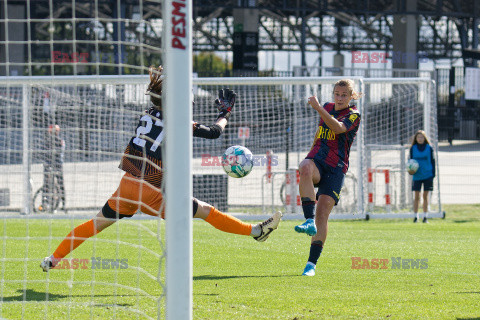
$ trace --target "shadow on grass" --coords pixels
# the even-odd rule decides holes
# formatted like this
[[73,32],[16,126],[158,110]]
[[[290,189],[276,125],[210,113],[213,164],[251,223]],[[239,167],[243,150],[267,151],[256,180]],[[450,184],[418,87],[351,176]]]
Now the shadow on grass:
[[193,279],[194,281],[201,280],[218,280],[229,279],[250,278],[277,278],[294,277],[298,277],[302,275],[300,275],[294,274],[296,275],[273,275],[255,276],[251,276],[247,275],[243,276],[216,276],[212,275],[194,276]]
[[118,304],[95,304],[92,306],[97,307],[130,307],[133,305],[131,304],[125,303],[122,303]]
[[457,320],[480,320],[480,317],[473,317],[471,318],[457,318]]
[[[38,291],[31,289],[25,290],[25,299],[24,296],[24,292],[21,288],[16,291],[20,294],[16,296],[3,297],[2,302],[6,302],[25,301],[39,301],[39,302],[43,301],[47,301],[47,292]],[[70,298],[70,295],[58,294],[52,293],[48,293],[48,301],[54,301],[64,299]],[[81,295],[75,294],[71,297],[91,297],[91,294]],[[95,306],[103,307],[106,306],[113,306],[113,304],[96,304]],[[94,297],[112,297],[115,295],[94,295]],[[116,306],[133,306],[130,304],[125,303],[123,304],[116,304]],[[135,296],[133,295],[121,295],[124,296]]]

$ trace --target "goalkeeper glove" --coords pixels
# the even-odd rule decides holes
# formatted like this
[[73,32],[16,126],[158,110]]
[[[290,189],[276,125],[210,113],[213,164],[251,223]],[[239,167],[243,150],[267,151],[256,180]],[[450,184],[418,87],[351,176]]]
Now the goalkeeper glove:
[[231,114],[231,111],[234,106],[236,98],[236,93],[231,90],[227,88],[219,90],[218,98],[214,101],[219,111],[219,113],[217,117],[217,120],[222,117],[228,120]]

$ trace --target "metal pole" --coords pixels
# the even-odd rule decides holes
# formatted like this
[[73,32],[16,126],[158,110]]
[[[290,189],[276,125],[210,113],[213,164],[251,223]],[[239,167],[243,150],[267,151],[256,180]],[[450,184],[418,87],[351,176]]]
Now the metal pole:
[[425,84],[420,86],[425,86],[425,91],[424,91],[426,96],[425,99],[425,105],[423,117],[424,126],[426,133],[428,137],[432,137],[432,133],[430,117],[432,110],[432,104],[430,92],[431,92],[431,82],[429,82]]
[[[360,173],[365,172],[365,152],[364,129],[366,121],[366,114],[364,106],[364,98],[360,98],[358,102],[358,109],[363,119],[358,130],[357,144],[358,148],[358,155],[357,164],[359,172],[358,187],[358,191],[359,197],[357,205],[357,211],[363,215],[366,213],[365,207],[364,190],[364,180],[362,174]],[[364,93],[365,85],[363,79],[359,79],[360,88],[360,92]]]
[[272,175],[271,186],[271,193],[272,209],[272,214],[275,213],[274,200],[274,185],[275,185],[273,181],[274,175]]
[[29,149],[30,139],[29,127],[30,123],[29,119],[30,111],[29,113],[30,95],[30,86],[24,84],[22,87],[22,91],[23,95],[22,100],[22,111],[23,115],[22,120],[22,155],[23,189],[23,203],[24,205],[22,214],[29,215],[32,211],[32,193],[30,181],[31,173],[31,154]]
[[401,146],[400,153],[400,183],[401,187],[400,192],[400,204],[401,209],[407,208],[406,207],[406,191],[407,189],[405,176],[406,168],[406,152],[407,146]]

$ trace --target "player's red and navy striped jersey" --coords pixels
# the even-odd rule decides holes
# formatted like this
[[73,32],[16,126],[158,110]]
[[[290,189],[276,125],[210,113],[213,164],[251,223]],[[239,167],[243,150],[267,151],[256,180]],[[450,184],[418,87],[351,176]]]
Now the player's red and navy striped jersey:
[[360,115],[357,109],[354,105],[336,112],[334,103],[326,103],[323,107],[327,112],[340,122],[341,122],[346,126],[347,131],[341,134],[335,134],[326,124],[322,119],[320,119],[319,126],[315,135],[312,147],[306,158],[315,160],[333,167],[341,167],[343,172],[346,173],[349,165],[349,152],[359,127],[360,119]]
[[152,107],[141,116],[138,126],[135,131],[135,135],[130,140],[120,164],[119,168],[131,174],[136,177],[144,180],[157,187],[161,186],[162,179],[163,175],[162,170],[162,157],[161,144],[164,137],[163,123],[162,118],[162,112]]

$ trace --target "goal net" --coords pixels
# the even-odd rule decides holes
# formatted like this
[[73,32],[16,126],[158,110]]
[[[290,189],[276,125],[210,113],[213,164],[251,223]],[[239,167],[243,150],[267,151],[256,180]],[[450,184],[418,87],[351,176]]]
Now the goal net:
[[[1,122],[0,137],[1,152],[0,189],[6,191],[5,202],[1,205],[3,254],[1,258],[2,274],[2,297],[16,297],[3,300],[1,312],[6,317],[37,312],[52,318],[59,312],[65,312],[68,318],[89,317],[108,317],[110,307],[118,317],[126,316],[148,318],[155,318],[164,312],[164,226],[160,219],[143,220],[142,216],[123,220],[85,242],[59,263],[59,268],[45,275],[39,267],[41,260],[52,253],[71,229],[95,216],[118,186],[122,173],[118,168],[119,160],[133,133],[142,109],[147,108],[147,99],[144,94],[146,78],[132,82],[124,79],[108,84],[93,77],[84,80],[50,78],[51,82],[38,79],[2,80],[0,87]],[[55,158],[54,153],[62,154],[64,167],[54,168],[63,176],[64,190],[52,172],[46,169],[46,163]],[[56,134],[65,142],[62,148],[47,149],[46,141]],[[46,192],[45,183],[55,185]]]
[[[194,196],[210,203],[224,211],[256,215],[279,209],[299,214],[297,177],[295,171],[310,149],[319,120],[318,114],[306,103],[308,96],[317,95],[322,104],[331,100],[333,85],[339,78],[213,78],[209,79],[194,79],[194,120],[207,125],[214,123],[217,111],[213,103],[220,88],[229,87],[237,92],[237,101],[231,118],[222,136],[214,140],[195,138],[193,150],[193,168]],[[60,135],[65,141],[65,173],[66,209],[70,212],[97,209],[112,192],[111,188],[122,174],[117,168],[119,156],[130,138],[140,112],[149,106],[144,93],[147,77],[123,77],[42,79],[36,78],[21,86],[13,84],[3,87],[5,117],[2,142],[3,146],[2,164],[14,165],[5,170],[4,188],[11,193],[9,205],[2,208],[14,211],[36,210],[40,203],[31,203],[32,207],[25,209],[27,191],[33,195],[44,182],[42,158],[46,152],[41,143],[48,132],[45,122],[49,116],[60,126]],[[380,80],[364,79],[364,98],[356,103],[361,108],[362,122],[350,154],[350,164],[339,204],[335,209],[334,215],[375,213],[411,213],[411,177],[406,173],[405,164],[408,158],[412,135],[421,128],[426,131],[435,150],[437,142],[436,121],[432,84],[427,79],[406,79],[384,78]],[[244,179],[229,178],[223,171],[221,155],[231,145],[244,145],[254,153],[254,170]],[[437,190],[432,195],[432,211],[439,210],[440,203]],[[29,168],[21,164],[26,150],[31,157]],[[24,114],[29,118],[25,122],[28,128],[22,128]],[[292,180],[294,195],[290,191],[288,180]],[[360,77],[356,82],[360,91]],[[22,147],[22,141],[29,144]]]
[[[402,79],[394,78],[380,78],[378,79],[365,79],[365,107],[362,119],[365,130],[364,148],[365,158],[362,174],[366,199],[365,211],[369,217],[409,217],[413,209],[411,185],[412,177],[407,173],[406,163],[410,155],[413,135],[419,130],[424,130],[429,138],[436,160],[438,156],[437,110],[434,83],[427,78],[406,78]],[[430,193],[429,210],[431,216],[442,217],[438,176],[438,162],[437,160],[436,177],[434,181],[434,191]]]
[[[2,238],[7,249],[14,246],[22,247],[14,254],[3,253],[2,270],[22,269],[19,279],[4,272],[2,286],[4,296],[19,288],[23,294],[17,308],[27,310],[28,290],[40,291],[47,304],[40,309],[47,314],[65,302],[71,315],[77,314],[86,304],[93,315],[97,304],[113,305],[120,314],[132,313],[152,316],[153,310],[162,310],[159,301],[163,298],[164,275],[162,270],[163,226],[158,220],[141,220],[146,216],[140,213],[133,220],[123,219],[113,232],[92,238],[71,254],[73,259],[90,259],[89,269],[78,278],[72,267],[60,274],[47,275],[47,279],[31,276],[29,270],[37,268],[42,257],[52,252],[69,229],[82,221],[73,219],[89,217],[100,209],[118,184],[122,171],[118,169],[118,162],[135,128],[139,115],[149,104],[144,92],[148,81],[148,76],[108,76],[98,77],[79,76],[17,79],[0,79],[1,128],[0,132],[1,156],[1,171],[0,190],[7,190],[8,198],[1,206],[4,227]],[[194,196],[226,212],[247,215],[255,219],[276,209],[299,216],[297,166],[310,150],[319,120],[318,114],[306,103],[309,96],[316,95],[322,104],[331,101],[333,86],[339,77],[294,78],[203,78],[193,79],[194,121],[209,125],[215,122],[217,111],[213,103],[220,88],[229,87],[237,93],[237,102],[225,131],[218,140],[193,139],[193,184]],[[354,78],[357,90],[364,93],[364,97],[356,102],[362,115],[361,125],[350,154],[350,165],[339,204],[335,208],[331,218],[404,217],[412,216],[411,179],[405,168],[412,136],[419,128],[426,131],[435,150],[437,150],[437,139],[434,88],[429,79],[372,79]],[[49,134],[45,122],[53,120],[60,128],[59,135],[65,142],[63,172],[65,184],[65,203],[61,198],[52,215],[36,214],[41,203],[35,196],[44,183],[45,136]],[[231,145],[244,145],[254,153],[254,169],[247,177],[240,179],[228,177],[221,166],[221,155]],[[92,268],[92,257],[117,260],[128,259],[128,269],[105,270]],[[437,179],[430,207],[433,217],[441,212]],[[131,307],[122,309],[120,297],[126,295],[131,296]],[[60,302],[53,298],[58,290],[69,299]],[[18,216],[18,211],[27,214],[22,222],[9,218]],[[74,292],[80,288],[89,292],[80,299]],[[24,226],[18,234],[11,233],[16,223]],[[15,304],[4,304],[3,311],[13,309]],[[63,216],[68,220],[51,219]],[[36,250],[28,250],[35,243]]]
[[[118,168],[119,161],[143,111],[150,105],[144,93],[148,82],[147,67],[164,63],[161,39],[172,29],[162,23],[162,14],[181,13],[181,4],[167,13],[160,0],[108,1],[26,1],[2,1],[0,12],[0,206],[2,252],[0,257],[0,318],[105,318],[165,318],[168,298],[166,256],[165,223],[138,213],[133,219],[125,219],[86,241],[63,260],[60,269],[44,274],[38,266],[44,257],[51,254],[71,229],[91,218],[99,211],[118,186],[123,173]],[[229,87],[238,93],[238,100],[226,129],[220,139],[212,141],[194,138],[192,151],[193,195],[227,212],[257,219],[279,209],[294,217],[302,217],[299,203],[297,167],[310,149],[320,118],[306,103],[308,96],[317,95],[321,103],[332,100],[333,84],[339,77],[310,77],[306,78],[244,78],[194,79],[194,120],[207,124],[213,123],[217,113],[213,103],[220,88]],[[436,151],[436,111],[433,85],[426,79],[369,79],[352,76],[359,91],[366,94],[357,104],[362,114],[362,123],[351,151],[350,164],[339,204],[335,208],[331,218],[399,217],[411,214],[410,178],[405,170],[409,139],[418,128],[427,131]],[[254,153],[254,170],[244,179],[229,178],[222,170],[220,158],[228,146],[242,144]],[[438,186],[432,196],[432,212],[441,212]],[[46,162],[59,158],[63,166],[47,170]],[[58,148],[46,147],[51,136],[59,137]],[[167,257],[172,258],[183,250],[172,251]]]

